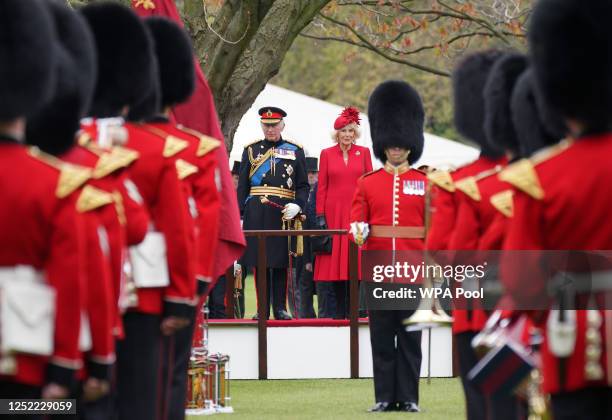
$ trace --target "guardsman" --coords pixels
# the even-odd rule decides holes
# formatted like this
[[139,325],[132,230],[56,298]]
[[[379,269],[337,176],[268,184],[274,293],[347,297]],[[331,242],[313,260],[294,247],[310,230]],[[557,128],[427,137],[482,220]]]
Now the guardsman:
[[33,154],[23,145],[26,119],[51,97],[54,86],[55,58],[53,21],[43,3],[38,1],[7,0],[2,3],[0,55],[0,95],[3,99],[0,108],[0,194],[3,205],[0,221],[0,287],[2,291],[2,332],[0,352],[0,394],[7,398],[66,398],[74,383],[76,371],[82,366],[78,344],[82,303],[81,288],[82,253],[85,239],[82,215],[77,211],[75,190],[88,179],[88,173],[66,164],[55,164]]
[[528,34],[536,91],[541,93],[543,100],[562,116],[573,140],[541,150],[529,159],[516,162],[501,173],[500,177],[514,186],[514,210],[505,242],[505,250],[532,250],[520,263],[502,264],[502,282],[518,308],[540,309],[533,314],[544,328],[544,342],[542,349],[543,391],[550,394],[554,419],[612,419],[612,385],[610,365],[612,312],[601,304],[610,292],[610,269],[591,271],[589,275],[604,277],[600,283],[577,280],[575,284],[576,301],[589,300],[596,303],[587,310],[564,297],[568,305],[561,304],[556,311],[542,311],[547,306],[534,306],[541,301],[549,302],[549,278],[541,272],[540,260],[535,258],[543,250],[563,250],[565,255],[575,255],[566,251],[612,250],[612,223],[608,223],[612,199],[608,193],[612,175],[609,157],[612,153],[612,36],[608,25],[612,17],[612,4],[605,0],[584,1],[572,0],[561,1],[543,0],[536,5],[532,15]]
[[[491,68],[503,55],[500,51],[490,50],[471,54],[460,61],[455,68],[453,74],[454,121],[459,133],[480,146],[481,154],[477,160],[450,173],[443,171],[430,172],[429,179],[432,183],[431,227],[427,236],[427,249],[431,251],[440,264],[451,263],[436,256],[436,251],[452,250],[450,243],[453,230],[462,223],[457,217],[459,205],[457,182],[505,163],[503,152],[489,144],[484,131],[483,118],[485,111],[483,92]],[[476,420],[486,418],[486,402],[484,396],[466,380],[467,374],[477,362],[476,355],[471,347],[471,342],[477,331],[484,325],[485,315],[478,311],[456,308],[453,312],[453,333],[455,337],[460,373],[466,399],[467,419]]]
[[[86,244],[84,255],[83,286],[83,314],[81,322],[81,348],[85,365],[78,378],[82,381],[83,391],[74,394],[83,395],[86,402],[81,409],[89,413],[93,403],[110,391],[111,373],[115,360],[115,342],[112,330],[119,315],[112,283],[108,235],[101,216],[104,208],[113,206],[112,195],[101,190],[92,185],[94,170],[82,167],[82,171],[93,175],[78,192],[77,209],[82,214],[85,222]],[[83,17],[64,4],[54,1],[46,3],[55,23],[57,41],[55,45],[57,59],[56,64],[57,72],[56,89],[52,99],[29,119],[26,132],[27,143],[39,148],[36,153],[43,159],[61,165],[55,156],[62,156],[75,145],[80,120],[88,109],[95,84],[96,54],[92,36]],[[106,403],[104,415],[111,416]]]
[[[284,138],[281,134],[285,125],[283,118],[287,115],[282,109],[275,107],[264,107],[259,110],[262,130],[265,138],[246,145],[242,154],[238,190],[238,200],[243,220],[243,230],[282,230],[282,219],[290,220],[296,217],[304,207],[307,201],[309,188],[307,180],[305,156],[302,146]],[[272,289],[272,305],[275,319],[285,320],[292,319],[286,310],[287,269],[289,264],[289,254],[287,237],[268,237],[266,241],[266,247],[268,278],[268,301]],[[245,266],[251,268],[257,266],[257,238],[247,237],[247,249],[242,261]],[[270,306],[267,302],[268,314]]]
[[[165,142],[156,136],[138,132],[131,127],[125,126],[125,147],[139,152],[139,158],[127,169],[136,189],[133,193],[140,196],[152,220],[143,243],[130,249],[131,274],[137,289],[137,305],[128,309],[123,318],[126,339],[119,342],[117,352],[118,411],[120,419],[155,418],[158,407],[161,335],[170,335],[188,324],[193,308],[196,290],[195,276],[193,268],[192,224],[187,202],[173,157],[178,152],[173,141]],[[98,79],[90,114],[96,125],[98,142],[104,142],[106,126],[100,123],[102,119],[126,116],[130,106],[136,105],[155,83],[153,42],[146,27],[131,9],[112,3],[95,3],[81,9],[93,32],[99,57]]]
[[[175,163],[178,176],[184,182],[191,212],[195,223],[194,229],[196,274],[199,295],[204,297],[213,281],[213,265],[217,241],[220,204],[218,187],[219,171],[214,152],[220,145],[219,141],[196,131],[170,122],[170,113],[172,108],[188,100],[195,88],[195,72],[193,64],[193,51],[191,41],[186,32],[178,25],[169,19],[161,17],[151,17],[144,20],[153,38],[159,73],[159,86],[160,108],[145,122],[137,125],[141,130],[159,137],[165,141],[170,137],[175,137],[177,141],[184,142],[185,148],[177,153]],[[187,383],[187,373],[193,333],[196,326],[196,311],[193,311],[189,326],[176,332],[171,339],[171,343],[166,341],[164,360],[168,363],[168,384],[167,406],[163,408],[169,419],[183,419],[185,415],[184,405]]]
[[[499,165],[456,182],[458,198],[457,223],[450,239],[450,249],[461,251],[488,250],[501,249],[502,238],[498,238],[498,248],[484,247],[480,240],[492,241],[490,234],[485,239],[485,235],[498,214],[510,217],[512,197],[508,185],[497,177],[503,166]],[[520,148],[511,117],[511,95],[517,80],[527,66],[527,57],[517,53],[508,53],[496,61],[489,74],[483,93],[485,109],[484,131],[491,146],[504,151],[509,160],[518,159]],[[516,419],[525,417],[524,407],[515,396],[488,398],[483,415],[491,419]],[[460,252],[455,264],[470,264],[474,253],[470,252]],[[471,302],[475,314],[482,317],[481,302]],[[472,323],[472,333],[478,333],[483,326]],[[488,270],[495,270],[490,260]],[[487,298],[494,299],[492,290]],[[462,348],[461,351],[474,351]]]
[[[384,164],[383,168],[359,177],[351,211],[351,232],[356,243],[360,245],[365,241],[364,250],[381,250],[393,252],[397,250],[424,251],[427,177],[423,172],[410,168],[421,156],[424,144],[423,128],[424,122],[424,112],[420,96],[409,84],[399,81],[387,81],[377,87],[369,99],[368,110],[374,154]],[[421,361],[421,331],[406,332],[402,322],[411,316],[414,311],[398,310],[369,310],[370,333],[374,371],[375,405],[370,412],[398,411],[418,412],[418,389]]]

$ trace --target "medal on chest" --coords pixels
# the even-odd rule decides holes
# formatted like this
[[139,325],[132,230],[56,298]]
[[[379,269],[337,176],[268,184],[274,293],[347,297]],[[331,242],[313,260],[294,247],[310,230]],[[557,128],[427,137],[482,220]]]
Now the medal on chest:
[[414,195],[421,196],[425,195],[425,182],[418,180],[403,180],[403,186],[402,190],[403,194],[408,195]]

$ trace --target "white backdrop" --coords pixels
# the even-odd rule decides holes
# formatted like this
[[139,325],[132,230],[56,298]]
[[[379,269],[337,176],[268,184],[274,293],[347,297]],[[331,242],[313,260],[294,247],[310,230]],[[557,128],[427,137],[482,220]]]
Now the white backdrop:
[[[307,156],[313,156],[318,158],[322,149],[333,145],[330,135],[333,129],[333,123],[342,110],[343,107],[295,92],[276,86],[268,84],[257,98],[253,105],[242,118],[234,138],[234,145],[230,157],[230,168],[234,160],[240,160],[244,145],[258,139],[263,138],[259,122],[258,109],[265,106],[277,106],[285,110],[289,115],[285,118],[286,127],[283,133],[283,137],[297,142],[303,145]],[[476,159],[478,155],[477,149],[440,137],[425,132],[425,145],[424,152],[417,165],[425,164],[446,169],[459,166]],[[362,136],[357,143],[371,148],[371,140],[367,115],[362,112],[361,117]],[[375,168],[380,167],[380,163],[374,158],[373,164]]]

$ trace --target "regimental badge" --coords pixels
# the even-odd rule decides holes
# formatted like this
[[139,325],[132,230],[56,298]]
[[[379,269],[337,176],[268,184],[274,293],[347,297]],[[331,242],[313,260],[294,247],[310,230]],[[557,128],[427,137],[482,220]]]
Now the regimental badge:
[[293,167],[289,165],[286,169],[287,174],[290,176],[292,175],[293,171]]
[[290,179],[292,178],[288,178],[287,180],[287,184],[288,188],[291,188],[293,184],[292,180]]
[[261,160],[263,156],[261,153],[258,153],[258,154],[255,159],[257,161]]
[[425,182],[418,180],[403,180],[403,193],[407,195],[416,195],[421,196],[425,195]]
[[356,151],[355,155],[358,156],[360,155],[360,151]]

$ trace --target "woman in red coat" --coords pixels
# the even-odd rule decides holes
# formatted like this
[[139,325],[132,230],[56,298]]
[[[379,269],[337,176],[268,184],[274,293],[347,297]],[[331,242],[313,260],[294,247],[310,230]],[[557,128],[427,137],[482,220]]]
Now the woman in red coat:
[[[359,124],[359,110],[348,106],[335,121],[332,138],[337,144],[321,151],[320,158],[318,186],[316,201],[316,208],[317,220],[323,216],[329,229],[348,229],[350,222],[351,201],[355,191],[358,178],[365,173],[372,171],[371,155],[369,149],[355,144],[360,135]],[[348,318],[348,287],[349,272],[348,267],[349,245],[348,235],[337,235],[333,237],[331,254],[321,254],[316,257],[314,281],[326,281],[333,282],[336,299],[336,319]]]

